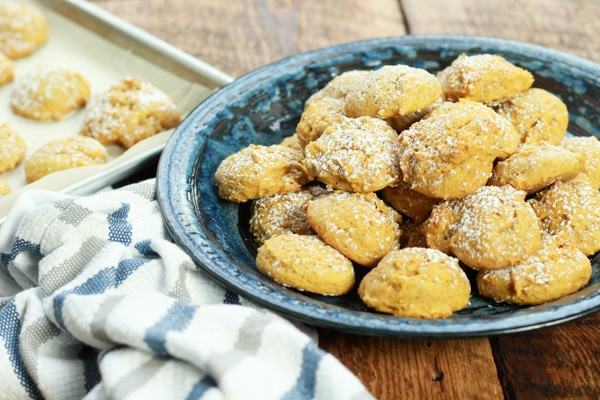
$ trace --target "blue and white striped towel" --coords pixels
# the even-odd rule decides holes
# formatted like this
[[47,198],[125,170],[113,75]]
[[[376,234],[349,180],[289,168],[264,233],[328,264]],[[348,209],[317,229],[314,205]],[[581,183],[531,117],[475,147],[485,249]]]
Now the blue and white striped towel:
[[155,181],[150,180],[116,190],[104,191],[88,197],[75,197],[44,191],[30,191],[22,195],[0,228],[0,393],[0,399],[264,399],[373,399],[355,376],[333,357],[317,347],[312,330],[291,323],[269,311],[260,308],[211,281],[168,236],[155,197]]

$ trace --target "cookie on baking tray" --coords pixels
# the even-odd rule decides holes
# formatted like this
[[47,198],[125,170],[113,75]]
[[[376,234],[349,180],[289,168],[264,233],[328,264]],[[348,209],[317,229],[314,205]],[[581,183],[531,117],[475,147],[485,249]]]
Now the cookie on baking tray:
[[516,264],[539,249],[541,242],[541,232],[534,209],[525,201],[525,193],[507,185],[502,187],[484,186],[471,195],[441,203],[434,207],[430,217],[425,222],[423,228],[427,243],[431,247],[455,256],[466,265],[476,269],[496,269],[503,268]]
[[11,107],[14,112],[25,117],[41,121],[59,120],[75,109],[85,106],[90,94],[90,86],[88,81],[79,73],[63,67],[54,65],[40,65],[33,71],[17,79],[11,94]]
[[48,30],[46,18],[38,8],[30,4],[15,2],[5,2],[0,4],[0,46],[0,52],[5,54],[8,58],[15,59],[29,55],[36,51],[47,40]]
[[480,103],[467,101],[455,102],[447,102],[435,108],[421,120],[399,135],[400,151],[400,165],[404,182],[409,183],[412,189],[431,198],[448,199],[459,198],[473,193],[487,182],[493,168],[494,160],[506,158],[519,147],[519,136],[510,122],[496,113],[490,108]]
[[590,256],[600,250],[600,194],[597,189],[593,188],[584,175],[579,176],[566,182],[558,181],[547,188],[537,193],[533,198],[528,201],[537,215],[542,231],[548,234],[561,236],[575,243],[578,249],[582,251],[585,255]]
[[215,173],[215,180],[218,187],[220,198],[236,202],[243,202],[253,199],[297,190],[312,180],[302,164],[303,155],[301,151],[279,144],[269,146],[251,145],[225,158],[218,167]]
[[264,197],[254,200],[251,205],[249,225],[249,230],[253,235],[256,242],[259,246],[271,237],[285,233],[306,234],[316,234],[310,226],[307,220],[305,212],[302,207],[306,202],[326,193],[325,189],[317,185],[310,185],[297,191],[282,193]]
[[511,63],[499,55],[490,54],[467,55],[463,54],[458,57],[447,67],[436,74],[442,86],[445,99],[452,100],[465,99],[485,103],[490,103],[507,98],[531,87],[534,81],[533,75],[528,71]]
[[493,105],[494,110],[509,120],[515,127],[521,136],[521,142],[527,144],[536,143],[542,141],[556,145],[560,143],[564,136],[567,129],[569,119],[567,107],[563,101],[555,95],[545,90],[538,88],[532,88],[518,93],[511,97]]
[[33,182],[53,172],[79,167],[106,163],[108,159],[107,149],[99,142],[92,138],[77,135],[53,140],[45,144],[36,151],[27,157],[25,161],[25,172],[27,183]]
[[14,80],[14,76],[15,62],[0,52],[0,86],[5,84]]
[[398,153],[397,132],[381,119],[369,117],[345,118],[327,128],[325,132],[317,139],[309,143],[304,149],[304,158],[303,163],[313,178],[325,184],[328,188],[361,192],[373,192],[395,183],[400,179],[398,163]]
[[453,312],[461,310],[467,306],[471,295],[470,283],[456,258],[449,256],[438,250],[414,247],[393,251],[389,253],[371,270],[366,274],[359,285],[358,292],[360,298],[370,307],[378,311],[401,317],[432,319],[449,317]]
[[25,141],[11,125],[9,122],[0,123],[0,173],[3,172],[14,169],[22,160],[27,150],[27,146]]
[[498,162],[494,167],[487,185],[502,186],[509,184],[518,190],[522,190],[530,194],[534,193],[548,186],[558,180],[564,181],[572,179],[584,170],[584,161],[583,157],[564,148],[543,142],[522,145],[516,152],[504,160]]
[[425,108],[439,99],[442,93],[442,89],[436,77],[424,69],[411,67],[406,65],[387,65],[371,72],[352,87],[345,97],[344,110],[347,116],[352,117],[368,116],[385,119],[397,116],[403,116]]
[[497,270],[479,271],[476,279],[479,293],[484,296],[489,297],[499,302],[508,302],[525,305],[532,305],[539,304],[554,300],[575,292],[580,289],[588,283],[592,273],[591,261],[577,247],[574,242],[566,240],[561,236],[544,235],[540,249],[517,264],[511,267]]
[[583,173],[593,188],[600,189],[600,163],[597,161],[600,160],[600,140],[595,136],[589,136],[587,137],[566,137],[561,141],[560,146],[583,157],[584,161],[584,169]]
[[329,194],[322,195],[306,203],[305,207],[308,223],[323,241],[356,263],[366,267],[372,267],[386,254],[390,251],[398,248],[401,232],[400,225],[403,219],[395,210],[387,205],[373,193],[356,193],[337,191]]
[[354,286],[355,280],[354,268],[351,262],[339,252],[326,244],[315,235],[299,235],[291,233],[286,233],[269,238],[257,251],[256,264],[259,271],[266,276],[283,285],[310,292],[325,295],[341,295],[346,293]]
[[134,76],[128,76],[105,91],[91,96],[86,112],[82,126],[79,133],[99,140],[103,145],[119,144],[126,148],[129,148],[140,141],[161,132],[175,127],[181,120],[181,115],[171,98],[153,85]]

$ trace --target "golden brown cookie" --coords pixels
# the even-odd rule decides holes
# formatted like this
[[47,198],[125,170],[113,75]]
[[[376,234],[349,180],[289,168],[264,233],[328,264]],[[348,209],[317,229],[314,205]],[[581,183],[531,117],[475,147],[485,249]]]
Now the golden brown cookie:
[[16,63],[12,60],[7,57],[2,53],[0,51],[0,86],[5,84],[14,80],[14,71]]
[[8,122],[0,123],[0,173],[3,172],[14,169],[22,160],[27,149],[27,146],[25,141]]
[[424,222],[423,231],[429,246],[455,256],[466,265],[476,269],[498,269],[514,265],[538,250],[541,245],[541,232],[536,215],[530,205],[525,202],[525,192],[518,191],[508,185],[502,187],[484,186],[475,193],[460,199],[446,201],[435,206],[430,217]]
[[346,118],[326,129],[325,133],[316,140],[309,143],[304,150],[305,157],[303,162],[310,174],[319,181],[325,184],[327,188],[360,192],[373,192],[398,182],[400,178],[398,162],[398,153],[397,132],[384,121],[376,118],[366,117]]
[[401,215],[388,206],[373,193],[352,193],[339,191],[320,196],[306,203],[305,208],[308,222],[322,240],[356,263],[368,267],[372,267],[386,254],[390,251],[398,248],[401,232],[400,225],[402,221]]
[[477,286],[480,294],[500,302],[507,302],[525,305],[533,305],[552,301],[577,291],[588,283],[592,273],[591,261],[578,249],[576,245],[558,236],[545,235],[542,239],[542,247],[535,253],[525,258],[518,264],[508,268],[490,271],[479,271],[477,278]]
[[401,317],[432,319],[445,318],[467,306],[469,302],[471,289],[469,281],[465,273],[460,267],[457,259],[434,249],[416,248],[406,248],[388,253],[362,280],[358,289],[359,296],[368,306],[378,311]]
[[108,159],[107,149],[99,142],[92,138],[80,136],[73,136],[54,140],[47,143],[25,159],[25,171],[27,183],[33,182],[53,172],[85,166],[107,163]]
[[465,99],[485,103],[494,102],[514,95],[531,87],[534,80],[533,75],[528,71],[512,64],[502,57],[494,54],[482,54],[469,56],[462,54],[452,62],[450,66],[439,72],[437,76],[442,86],[445,97],[449,100]]
[[496,112],[505,117],[513,124],[521,136],[521,143],[530,144],[544,141],[550,144],[557,145],[561,142],[567,129],[569,119],[567,107],[563,101],[555,95],[545,90],[538,88],[530,88],[511,97],[493,106]]
[[522,190],[530,194],[534,193],[548,186],[558,180],[565,181],[573,178],[584,170],[584,158],[562,147],[551,145],[545,142],[539,142],[534,144],[520,146],[516,152],[504,160],[497,162],[487,185],[502,186],[509,184],[518,190]]
[[41,121],[59,120],[72,111],[86,105],[90,94],[90,86],[88,81],[80,74],[64,67],[52,65],[41,65],[30,73],[17,79],[11,94],[11,109],[16,113],[29,118]]
[[95,95],[91,97],[82,126],[79,133],[83,135],[92,137],[104,144],[119,144],[128,148],[142,140],[161,132],[176,127],[181,120],[181,115],[171,98],[153,85],[134,76],[130,76],[110,87],[107,91]]
[[327,128],[345,118],[343,110],[343,100],[326,97],[306,104],[296,128],[298,139],[303,148],[309,143],[319,138]]
[[425,70],[404,65],[390,65],[371,72],[363,79],[351,88],[345,97],[344,110],[347,116],[352,117],[368,116],[385,119],[397,116],[407,115],[418,110],[422,110],[439,99],[442,93],[442,89],[436,77]]
[[506,158],[519,147],[519,137],[515,129],[505,118],[500,116],[490,108],[480,103],[464,102],[446,103],[437,107],[429,114],[406,130],[399,136],[400,150],[400,165],[404,182],[409,183],[412,189],[432,198],[448,199],[459,198],[473,193],[487,182],[496,159]]
[[266,196],[298,190],[304,185],[312,181],[302,163],[303,155],[300,151],[281,145],[262,146],[258,145],[250,145],[224,159],[215,172],[215,178],[221,198],[236,202],[241,202]]
[[326,193],[325,189],[317,185],[312,185],[293,192],[288,192],[260,198],[253,201],[251,207],[251,213],[249,223],[249,229],[259,246],[271,237],[285,233],[306,234],[316,234],[308,223],[305,211],[301,208],[306,202]]
[[0,197],[4,196],[10,193],[11,191],[10,185],[5,180],[0,178]]
[[552,235],[558,235],[574,243],[585,255],[590,256],[600,250],[600,194],[597,189],[594,189],[586,179],[578,177],[566,182],[557,181],[549,187],[537,193],[534,198],[528,201],[539,218],[541,229],[546,233]]
[[598,162],[600,159],[600,140],[594,136],[587,137],[565,137],[559,145],[583,157],[584,161],[584,173],[593,188],[600,189],[600,163]]
[[0,3],[0,53],[4,53],[8,58],[15,59],[29,55],[36,51],[40,46],[46,42],[48,33],[47,21],[43,14],[36,6],[24,3],[12,2]]
[[443,103],[442,96],[431,104],[424,108],[417,110],[406,115],[392,117],[387,120],[388,124],[393,128],[399,133],[407,129],[414,123],[420,120],[431,112],[435,108]]
[[389,204],[395,209],[404,215],[419,223],[423,222],[429,216],[434,205],[439,203],[442,200],[429,197],[410,188],[410,185],[404,182],[399,182],[397,185],[384,188],[381,192],[383,200]]
[[334,249],[323,242],[316,236],[298,235],[291,233],[287,233],[270,238],[258,248],[256,262],[258,270],[266,276],[283,285],[310,292],[325,295],[341,295],[346,293],[354,286],[355,278],[352,262]]
[[318,101],[324,98],[343,100],[351,89],[359,82],[367,76],[372,71],[362,70],[351,70],[340,74],[331,79],[326,85],[326,86],[314,93],[304,103],[309,104],[315,101]]

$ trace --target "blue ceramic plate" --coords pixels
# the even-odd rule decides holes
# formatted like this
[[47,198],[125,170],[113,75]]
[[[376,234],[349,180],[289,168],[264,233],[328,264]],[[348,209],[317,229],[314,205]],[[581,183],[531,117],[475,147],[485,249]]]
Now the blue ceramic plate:
[[238,79],[206,99],[178,127],[164,149],[158,168],[158,197],[168,227],[174,238],[204,270],[230,290],[287,317],[313,325],[363,334],[397,337],[474,337],[529,330],[568,321],[600,310],[600,275],[598,257],[594,257],[594,272],[590,283],[577,293],[547,304],[530,307],[497,304],[474,293],[469,307],[443,320],[423,320],[395,317],[374,312],[362,303],[355,292],[339,297],[327,297],[308,294],[285,288],[262,276],[256,269],[254,256],[256,247],[248,231],[248,207],[219,199],[213,176],[217,167],[225,157],[251,144],[274,144],[293,133],[307,97],[341,72],[354,69],[372,69],[387,64],[401,63],[437,72],[461,54],[495,53],[532,72],[536,78],[534,86],[544,88],[559,96],[567,105],[570,112],[569,131],[575,135],[600,135],[600,66],[576,57],[538,46],[511,41],[487,38],[439,36],[406,36],[356,42],[301,54],[261,68]]

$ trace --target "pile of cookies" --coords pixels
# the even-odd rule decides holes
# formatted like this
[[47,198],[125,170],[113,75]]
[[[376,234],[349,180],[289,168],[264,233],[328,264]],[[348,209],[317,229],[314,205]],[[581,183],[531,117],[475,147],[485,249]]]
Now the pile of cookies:
[[[80,130],[62,138],[50,141],[29,154],[26,141],[10,122],[0,120],[0,174],[14,169],[23,161],[27,184],[31,183],[53,172],[82,166],[106,163],[109,158],[106,145],[116,144],[126,149],[140,141],[177,125],[181,120],[181,115],[171,98],[157,88],[135,76],[128,76],[101,93],[92,94],[89,80],[78,72],[62,66],[41,63],[35,70],[19,76],[18,60],[34,53],[48,41],[48,23],[42,11],[32,4],[15,2],[5,2],[0,5],[0,90],[10,90],[10,107],[15,116],[45,123],[57,122],[75,112],[85,113]],[[0,196],[7,194],[11,190],[6,181],[0,177]]]
[[[444,318],[468,306],[473,291],[496,301],[527,305],[549,302],[581,289],[593,274],[589,257],[600,250],[600,141],[596,138],[565,135],[569,119],[566,105],[556,95],[534,86],[534,75],[495,54],[462,55],[436,74],[407,65],[388,65],[372,71],[349,71],[336,76],[326,86],[308,98],[294,135],[273,146],[252,145],[224,159],[214,174],[220,197],[229,201],[251,203],[250,230],[258,245],[256,264],[260,272],[283,285],[323,295],[343,295],[358,285],[358,296],[373,310],[398,316],[418,318]],[[355,267],[368,269],[361,281],[356,283]],[[476,288],[472,288],[467,273],[475,275]]]

